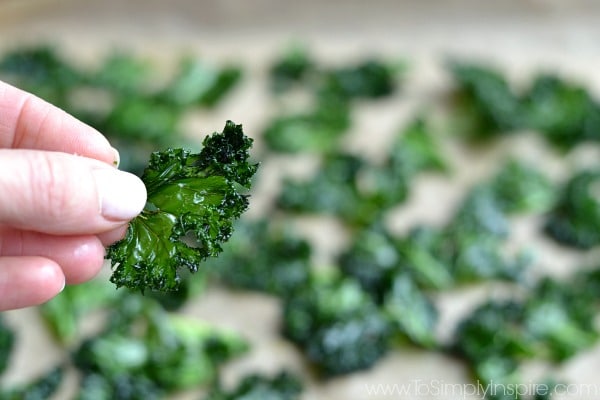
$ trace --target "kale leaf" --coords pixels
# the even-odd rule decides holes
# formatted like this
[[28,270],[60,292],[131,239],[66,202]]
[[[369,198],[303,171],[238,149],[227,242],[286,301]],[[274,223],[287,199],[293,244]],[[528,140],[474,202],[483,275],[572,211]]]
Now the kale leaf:
[[[131,221],[125,238],[109,247],[107,257],[111,262],[113,269],[111,281],[117,285],[142,290],[172,291],[177,289],[180,281],[179,268],[186,267],[193,273],[206,258],[217,256],[222,250],[221,244],[229,239],[233,230],[233,222],[248,208],[248,195],[241,193],[241,188],[249,188],[257,166],[248,162],[252,139],[245,136],[241,127],[228,120],[222,133],[216,133],[204,139],[202,150],[196,155],[182,149],[170,149],[152,154],[150,162],[142,177],[147,189],[148,197],[147,205],[140,215]],[[188,244],[190,239],[195,240],[194,244]]]
[[155,302],[138,294],[131,294],[119,309],[114,309],[108,316],[109,322],[105,329],[95,336],[85,339],[73,353],[73,361],[84,377],[80,398],[91,398],[84,391],[93,389],[105,393],[100,398],[142,399],[144,395],[163,392],[169,393],[211,383],[217,379],[219,365],[247,351],[248,343],[239,335],[231,331],[219,329],[197,318],[167,312]]
[[391,331],[390,323],[368,294],[352,279],[336,276],[315,274],[309,283],[286,298],[283,303],[283,334],[301,348],[304,354],[323,376],[328,377],[343,375],[355,371],[367,369],[376,363],[388,350]]
[[15,341],[15,335],[13,331],[5,324],[0,315],[0,375],[7,368]]
[[265,218],[257,221],[240,221],[235,225],[236,233],[232,239],[223,246],[224,250],[223,254],[210,262],[213,271],[223,282],[232,287],[249,289],[284,296],[292,292],[295,288],[306,284],[310,272],[311,248],[308,241],[300,237],[290,224],[278,225],[273,221]]
[[58,390],[63,381],[63,377],[65,374],[65,367],[57,366],[44,374],[27,383],[4,390],[0,389],[0,399],[7,400],[46,400],[53,397]]
[[585,170],[576,174],[567,182],[560,195],[558,202],[548,217],[545,229],[546,233],[559,243],[581,249],[588,249],[600,243],[600,203],[596,189],[600,179],[600,170]]
[[209,394],[204,400],[236,400],[240,399],[251,400],[298,400],[302,391],[302,384],[298,377],[289,372],[284,370],[271,377],[256,373],[254,373],[244,376],[243,378],[234,389],[228,392],[219,387],[213,390]]

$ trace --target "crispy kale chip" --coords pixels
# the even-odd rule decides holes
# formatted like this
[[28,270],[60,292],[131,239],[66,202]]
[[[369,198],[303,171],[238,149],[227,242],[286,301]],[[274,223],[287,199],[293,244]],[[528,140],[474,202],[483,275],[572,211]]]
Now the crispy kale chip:
[[12,350],[15,340],[15,336],[12,330],[5,324],[0,315],[0,374],[7,368]]
[[222,250],[221,244],[228,240],[233,230],[233,222],[248,208],[248,195],[241,193],[241,188],[249,188],[252,177],[257,169],[257,164],[251,164],[248,160],[252,140],[244,135],[241,127],[228,120],[222,133],[216,133],[205,138],[202,150],[197,155],[181,149],[172,149],[153,153],[149,164],[142,177],[147,189],[148,197],[147,205],[140,215],[131,221],[125,238],[108,248],[107,257],[111,262],[113,269],[111,281],[119,287],[124,286],[133,289],[167,291],[176,290],[180,282],[179,269],[185,267],[194,273],[206,258],[217,256]]
[[297,287],[304,285],[308,280],[310,271],[311,249],[309,242],[298,235],[288,222],[280,225],[271,220],[263,219],[256,221],[247,221],[241,220],[235,225],[236,234],[223,247],[225,252],[219,257],[210,261],[211,271],[215,273],[223,282],[232,287],[248,289],[284,296],[290,293]]
[[0,389],[0,399],[7,400],[45,400],[53,397],[62,383],[65,370],[64,367],[59,366],[52,369],[48,372],[25,384],[10,388],[6,390]]
[[[81,400],[94,398],[109,399],[115,398],[124,399],[163,398],[160,393],[170,393],[212,383],[218,378],[218,370],[221,364],[245,352],[248,348],[248,343],[235,332],[220,329],[196,318],[167,312],[156,303],[141,295],[133,294],[109,315],[109,324],[97,335],[85,339],[73,354],[74,365],[79,368],[84,379],[80,395]],[[97,391],[98,397],[89,396],[88,391]]]
[[525,97],[525,105],[528,115],[528,122],[531,128],[539,130],[549,141],[562,147],[569,148],[583,140],[599,140],[600,118],[600,106],[585,87],[573,83],[554,75],[545,74],[536,77]]
[[545,229],[546,233],[559,243],[581,249],[588,249],[600,243],[600,202],[597,191],[597,187],[600,182],[600,171],[592,170],[586,170],[578,173],[569,180],[562,191],[558,202],[548,217]]
[[[590,300],[590,293],[585,293],[582,297],[582,290],[588,292],[593,286],[585,288],[581,280],[591,275],[578,275],[564,282],[548,278],[543,278],[527,291],[524,299],[514,300],[490,300],[477,308],[472,314],[460,322],[455,333],[454,347],[458,354],[469,362],[476,377],[484,382],[504,384],[522,382],[520,366],[525,361],[537,359],[555,362],[561,362],[584,350],[592,347],[597,341],[599,334],[593,322],[598,310],[597,304]],[[489,398],[509,399],[500,393]]]
[[459,114],[467,122],[466,131],[476,137],[484,137],[511,131],[523,127],[525,118],[521,100],[513,91],[505,77],[500,71],[488,65],[474,63],[454,62],[449,65],[450,72],[456,83],[456,100],[455,105]]
[[551,207],[555,200],[555,187],[547,176],[540,170],[521,160],[512,159],[505,162],[491,182],[491,189],[501,210],[509,214],[517,214],[533,212],[542,212],[546,211]]
[[346,374],[371,367],[387,352],[390,338],[390,323],[367,293],[366,294],[354,280],[337,276],[313,275],[311,282],[284,299],[283,308],[283,334],[300,347],[308,359],[317,369],[319,373],[326,377]]
[[282,371],[271,377],[256,373],[250,374],[244,377],[233,390],[227,391],[218,387],[212,391],[204,400],[237,400],[241,399],[250,400],[298,400],[302,391],[302,383],[298,377],[287,371]]

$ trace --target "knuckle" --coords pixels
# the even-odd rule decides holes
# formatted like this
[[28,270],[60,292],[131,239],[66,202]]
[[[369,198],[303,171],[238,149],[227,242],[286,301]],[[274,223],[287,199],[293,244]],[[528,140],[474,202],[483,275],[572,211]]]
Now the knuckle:
[[45,219],[57,220],[64,216],[70,209],[71,204],[68,192],[68,173],[63,163],[57,162],[45,153],[40,153],[37,157],[33,157],[30,165],[32,177],[32,195],[34,199],[39,199],[37,205],[43,214]]

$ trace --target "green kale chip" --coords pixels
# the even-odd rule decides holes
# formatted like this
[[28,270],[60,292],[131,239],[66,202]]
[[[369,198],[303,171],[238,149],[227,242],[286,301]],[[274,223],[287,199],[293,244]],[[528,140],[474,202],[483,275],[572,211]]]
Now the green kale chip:
[[285,51],[275,59],[269,69],[269,74],[270,86],[275,93],[279,93],[284,92],[298,84],[300,84],[308,78],[310,74],[315,72],[316,67],[316,63],[305,47],[299,44],[295,44],[283,50]]
[[399,273],[394,278],[391,289],[386,295],[383,304],[383,310],[390,320],[394,331],[401,335],[406,337],[412,342],[427,348],[433,348],[437,346],[437,340],[435,336],[435,330],[438,320],[438,312],[433,303],[417,285],[412,277],[407,273]]
[[60,295],[39,306],[38,310],[43,320],[54,337],[58,342],[64,345],[69,345],[79,338],[81,331],[81,325],[84,318],[94,312],[107,307],[115,306],[123,297],[126,292],[115,293],[114,286],[108,281],[99,279],[76,285],[69,285],[64,288]]
[[13,332],[3,321],[2,317],[0,315],[0,375],[7,368],[15,341],[15,336]]
[[[580,281],[585,275],[577,275],[569,280],[561,281],[546,277],[527,289],[521,299],[501,300],[491,300],[481,305],[469,316],[460,322],[455,333],[454,349],[469,362],[477,378],[487,383],[512,384],[522,381],[520,368],[523,362],[537,359],[553,362],[563,361],[593,346],[599,337],[598,329],[594,325],[594,319],[599,306],[590,301],[589,293],[582,295],[583,286]],[[491,398],[509,398],[492,396]]]
[[257,221],[240,220],[235,226],[236,234],[223,247],[223,254],[210,262],[211,269],[223,282],[232,287],[255,290],[282,296],[288,295],[297,287],[304,285],[308,280],[310,271],[311,249],[309,242],[301,237],[287,224],[280,225],[271,220],[262,219]]
[[46,400],[52,398],[58,390],[63,380],[63,377],[65,373],[65,368],[59,365],[48,372],[25,384],[10,388],[6,390],[0,389],[0,399],[5,400]]
[[476,137],[484,137],[512,131],[524,127],[526,118],[521,99],[513,91],[505,77],[501,72],[490,66],[482,64],[461,62],[454,62],[449,65],[449,70],[456,84],[455,101],[459,116],[468,120],[468,125],[467,133],[471,134]]
[[[109,390],[115,397],[141,399],[140,395],[125,397],[126,390],[136,390],[142,393],[155,392],[172,393],[176,391],[213,383],[217,379],[219,365],[245,352],[248,348],[248,344],[241,336],[231,331],[219,329],[197,318],[166,312],[160,305],[144,296],[132,293],[121,306],[110,313],[108,325],[97,335],[85,339],[73,353],[73,361],[87,381],[83,383],[81,398],[89,398],[84,391],[92,386],[97,390]],[[118,396],[118,391],[124,391]]]
[[600,199],[597,192],[598,185],[600,181],[600,171],[592,170],[586,170],[577,173],[567,182],[561,193],[556,206],[550,211],[545,228],[545,232],[556,241],[565,245],[583,249],[588,249],[600,243]]
[[234,389],[228,392],[221,388],[213,389],[204,400],[237,400],[241,399],[250,400],[298,400],[302,391],[302,384],[299,378],[287,371],[282,371],[271,377],[255,373],[243,377],[243,378]]
[[[181,149],[170,149],[152,154],[150,162],[141,178],[147,187],[148,199],[147,205],[140,215],[131,221],[125,238],[109,247],[106,257],[111,260],[113,271],[111,281],[117,285],[140,290],[172,291],[178,288],[180,280],[178,268],[185,267],[194,273],[206,258],[217,256],[222,250],[221,244],[228,240],[233,230],[233,222],[248,208],[248,195],[241,193],[241,188],[249,188],[257,166],[248,162],[252,139],[245,136],[241,127],[228,120],[222,133],[216,133],[204,139],[202,150],[197,155]],[[190,239],[196,243],[189,244]]]
[[351,116],[347,102],[336,97],[330,96],[324,96],[319,98],[314,107],[306,111],[281,113],[269,121],[263,132],[264,138],[270,150],[278,152],[291,153],[297,153],[301,151],[314,152],[326,152],[331,151],[338,147],[344,134],[351,125]]
[[324,275],[313,275],[311,281],[286,298],[283,303],[283,333],[299,347],[318,372],[326,377],[330,377],[366,369],[375,364],[388,350],[391,331],[390,323],[368,294],[362,290],[358,284],[351,279],[323,274]]
[[549,178],[539,170],[525,162],[515,159],[511,159],[504,163],[498,173],[493,179],[491,183],[491,189],[500,209],[507,214],[511,214],[533,212],[545,212],[551,207],[555,200],[555,188]]
[[182,58],[180,62],[179,69],[172,82],[165,88],[164,93],[158,97],[178,107],[196,105],[201,105],[207,107],[213,107],[237,84],[242,76],[242,69],[235,65],[230,65],[222,67],[217,67],[196,58],[190,56]]
[[585,88],[553,75],[546,74],[537,76],[525,97],[525,105],[528,115],[528,123],[530,127],[539,131],[551,142],[560,146],[569,148],[584,140],[600,140],[600,106]]
[[350,65],[331,69],[323,71],[321,92],[329,95],[333,94],[346,99],[356,99],[361,98],[374,99],[384,97],[393,94],[396,88],[396,74],[402,69],[402,65],[396,65],[377,59],[373,58],[363,60],[354,65]]

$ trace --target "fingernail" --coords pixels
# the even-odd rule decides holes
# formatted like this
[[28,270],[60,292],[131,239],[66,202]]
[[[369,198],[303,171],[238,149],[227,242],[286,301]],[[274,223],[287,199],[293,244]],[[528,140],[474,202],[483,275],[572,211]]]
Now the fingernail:
[[113,148],[112,149],[114,153],[114,157],[113,166],[116,166],[114,167],[118,168],[120,164],[120,155],[117,149]]
[[96,183],[97,191],[99,196],[100,212],[106,219],[127,221],[133,218],[141,212],[146,202],[146,189],[142,181],[136,176],[130,173],[111,168],[93,169],[93,175]]
[[63,292],[66,286],[66,280],[63,280],[62,286],[59,292],[59,293]]

